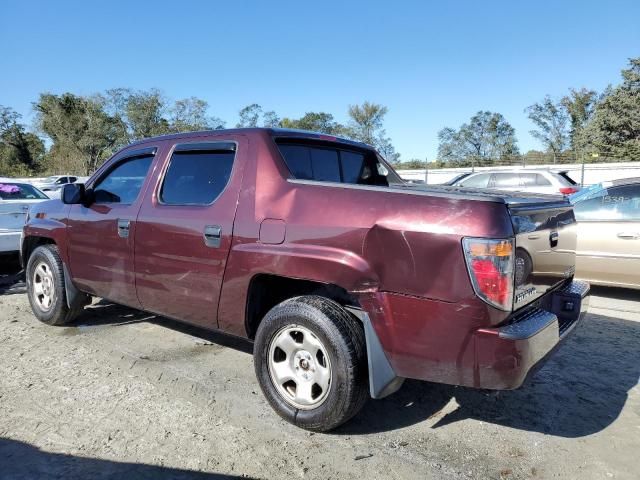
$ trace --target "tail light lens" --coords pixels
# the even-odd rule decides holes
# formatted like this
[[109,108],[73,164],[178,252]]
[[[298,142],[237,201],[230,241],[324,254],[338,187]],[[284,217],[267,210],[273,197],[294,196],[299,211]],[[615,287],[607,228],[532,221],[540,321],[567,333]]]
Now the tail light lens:
[[495,239],[463,238],[463,248],[468,270],[475,293],[483,300],[489,304],[505,311],[511,311],[513,304],[514,282],[514,245],[512,239]]
[[578,192],[578,189],[573,187],[561,187],[559,190],[560,193],[564,195],[569,195]]

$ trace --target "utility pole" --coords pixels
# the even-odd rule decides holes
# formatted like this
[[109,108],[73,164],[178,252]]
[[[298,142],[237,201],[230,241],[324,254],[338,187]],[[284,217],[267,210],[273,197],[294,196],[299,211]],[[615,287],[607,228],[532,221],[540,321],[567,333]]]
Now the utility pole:
[[428,159],[429,158],[425,157],[425,172],[424,181],[426,185],[428,182]]

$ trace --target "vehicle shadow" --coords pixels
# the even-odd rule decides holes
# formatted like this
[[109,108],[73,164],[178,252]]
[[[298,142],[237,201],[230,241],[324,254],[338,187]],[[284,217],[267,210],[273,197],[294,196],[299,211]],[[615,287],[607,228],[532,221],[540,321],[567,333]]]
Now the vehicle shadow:
[[357,417],[336,432],[342,434],[362,434],[392,430],[415,424],[429,419],[433,421],[431,428],[439,428],[461,420],[474,419],[518,429],[571,438],[586,436],[603,430],[617,418],[625,405],[629,392],[638,382],[640,374],[640,323],[590,313],[582,323],[554,354],[543,368],[538,371],[519,390],[496,392],[407,380],[400,391],[385,399],[369,402]]
[[5,295],[25,293],[26,291],[26,286],[24,277],[24,273],[21,269],[17,255],[12,255],[0,254],[0,295]]
[[92,478],[124,478],[133,480],[140,479],[189,479],[216,480],[242,478],[237,476],[212,473],[208,473],[136,463],[121,462],[47,452],[23,442],[0,437],[0,470],[2,478],[62,478],[70,480]]
[[223,333],[219,331],[206,329],[142,311],[133,309],[104,300],[100,300],[85,309],[75,322],[65,328],[77,328],[84,329],[94,327],[124,325],[134,323],[148,322],[190,335],[220,345],[251,354],[253,350],[253,343],[246,339]]
[[635,301],[640,301],[640,290],[635,290],[623,288],[613,287],[595,286],[591,286],[591,296],[603,297],[614,300]]
[[[626,320],[590,313],[540,370],[535,373],[520,389],[511,391],[490,391],[407,380],[399,392],[382,400],[369,401],[365,408],[352,420],[333,433],[347,435],[367,434],[394,430],[427,421],[431,428],[440,428],[461,420],[473,419],[524,430],[571,438],[586,436],[603,430],[617,418],[625,405],[629,392],[638,382],[640,375],[640,322]],[[247,353],[252,353],[252,345],[249,341],[221,333],[183,324],[169,319],[130,309],[103,300],[86,309],[73,326],[81,328],[139,322],[150,322]]]

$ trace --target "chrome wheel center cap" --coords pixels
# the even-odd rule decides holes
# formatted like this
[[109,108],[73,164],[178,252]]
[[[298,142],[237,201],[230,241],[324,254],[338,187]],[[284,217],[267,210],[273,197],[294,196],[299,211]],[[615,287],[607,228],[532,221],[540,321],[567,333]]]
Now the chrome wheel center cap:
[[294,362],[295,368],[297,375],[305,380],[309,380],[313,378],[315,370],[315,366],[312,357],[309,352],[302,350],[296,353],[294,357]]

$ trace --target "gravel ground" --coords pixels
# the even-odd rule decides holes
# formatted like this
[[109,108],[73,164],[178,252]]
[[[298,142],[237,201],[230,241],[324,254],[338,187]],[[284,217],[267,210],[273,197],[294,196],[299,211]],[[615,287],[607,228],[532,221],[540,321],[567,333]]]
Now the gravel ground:
[[370,401],[355,419],[331,434],[312,434],[285,423],[267,406],[254,377],[249,345],[224,336],[202,333],[162,319],[101,301],[95,303],[70,327],[48,327],[34,320],[19,277],[0,273],[0,479],[12,478],[247,478],[474,478],[507,479],[524,478],[639,479],[640,425],[640,294],[621,290],[596,289],[590,315],[540,371],[524,387],[516,391],[498,393],[410,381],[398,392],[384,400]]

